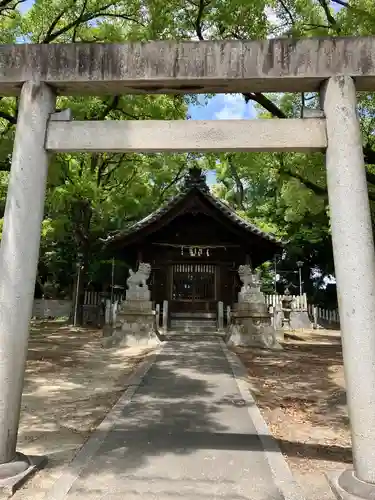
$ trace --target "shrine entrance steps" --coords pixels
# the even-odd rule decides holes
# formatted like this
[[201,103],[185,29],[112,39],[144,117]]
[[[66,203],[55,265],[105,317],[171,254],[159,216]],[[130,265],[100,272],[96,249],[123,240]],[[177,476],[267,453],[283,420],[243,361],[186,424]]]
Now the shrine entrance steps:
[[185,334],[212,334],[217,332],[217,327],[216,314],[212,313],[196,312],[182,312],[178,313],[171,313],[170,322],[170,330],[176,333]]
[[182,342],[201,342],[199,341],[211,342],[209,341],[216,342],[220,338],[224,340],[225,336],[225,332],[217,332],[219,331],[205,333],[201,331],[194,333],[186,333],[179,331],[171,331],[173,330],[167,332],[164,336],[163,341]]

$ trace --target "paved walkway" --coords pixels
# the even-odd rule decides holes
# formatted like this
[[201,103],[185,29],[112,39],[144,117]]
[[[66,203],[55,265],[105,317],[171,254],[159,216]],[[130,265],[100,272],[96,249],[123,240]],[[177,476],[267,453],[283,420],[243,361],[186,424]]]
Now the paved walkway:
[[66,472],[56,483],[46,500],[95,500],[99,499],[112,500],[198,500],[207,499],[246,500],[301,499],[300,492],[275,442],[269,435],[260,414],[246,388],[246,383],[238,378],[240,366],[219,340],[188,342],[166,342],[151,367],[136,387],[130,387],[109,418],[88,442]]

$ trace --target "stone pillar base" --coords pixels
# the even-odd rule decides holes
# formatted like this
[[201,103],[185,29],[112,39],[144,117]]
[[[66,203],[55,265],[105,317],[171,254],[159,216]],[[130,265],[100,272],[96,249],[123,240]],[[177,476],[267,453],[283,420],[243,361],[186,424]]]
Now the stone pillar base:
[[43,468],[47,463],[47,458],[43,456],[38,457],[34,456],[27,456],[17,452],[16,458],[12,461],[4,464],[0,464],[0,495],[3,494],[8,497],[13,495],[19,488],[23,486],[26,481],[39,470]]
[[102,332],[103,337],[110,337],[114,332],[114,328],[113,326],[109,324],[105,324],[103,327]]
[[277,341],[279,342],[283,342],[285,339],[285,331],[283,330],[275,330],[275,336]]
[[152,302],[143,300],[126,300],[122,305],[120,310],[117,315],[116,325],[112,335],[103,339],[102,343],[103,347],[128,346],[140,345],[157,346],[160,342],[157,332],[155,317],[155,311],[152,310]]
[[338,499],[347,500],[357,500],[355,499],[372,500],[375,498],[375,484],[364,482],[355,477],[353,469],[348,469],[343,472],[341,471],[333,471],[326,474],[328,481],[333,492]]

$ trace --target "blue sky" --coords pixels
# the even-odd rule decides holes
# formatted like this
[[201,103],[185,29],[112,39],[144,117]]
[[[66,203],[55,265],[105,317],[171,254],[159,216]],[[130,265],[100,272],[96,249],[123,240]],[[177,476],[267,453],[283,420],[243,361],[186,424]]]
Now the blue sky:
[[232,119],[248,119],[255,118],[256,114],[252,101],[246,104],[242,95],[240,94],[218,94],[206,101],[204,96],[199,96],[198,99],[199,103],[196,105],[190,105],[188,112],[191,118],[195,120],[214,120],[219,119],[223,120]]
[[[246,104],[242,94],[217,94],[208,100],[202,95],[198,97],[198,104],[189,106],[188,112],[191,118],[195,120],[211,120],[248,119],[255,118],[256,114],[253,103],[251,101]],[[216,183],[216,172],[210,170],[206,175],[207,184],[210,186]]]
[[34,1],[35,0],[26,0],[26,2],[20,4],[19,6],[20,10],[22,13],[25,12],[33,5]]

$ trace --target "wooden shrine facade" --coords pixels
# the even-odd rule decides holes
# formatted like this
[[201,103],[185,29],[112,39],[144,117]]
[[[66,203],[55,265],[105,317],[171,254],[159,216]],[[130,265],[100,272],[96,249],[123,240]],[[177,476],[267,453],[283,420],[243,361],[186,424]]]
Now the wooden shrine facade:
[[152,267],[152,274],[149,282],[152,301],[156,304],[162,304],[164,300],[168,300],[170,313],[201,312],[216,312],[218,300],[231,307],[237,300],[237,295],[241,285],[237,273],[239,265],[249,263],[255,268],[281,251],[281,243],[272,236],[263,232],[237,215],[231,208],[210,193],[204,177],[198,169],[190,170],[181,193],[171,200],[166,205],[134,225],[125,233],[121,233],[111,238],[106,245],[108,251],[117,259],[124,259],[134,270],[141,261],[150,263]]

